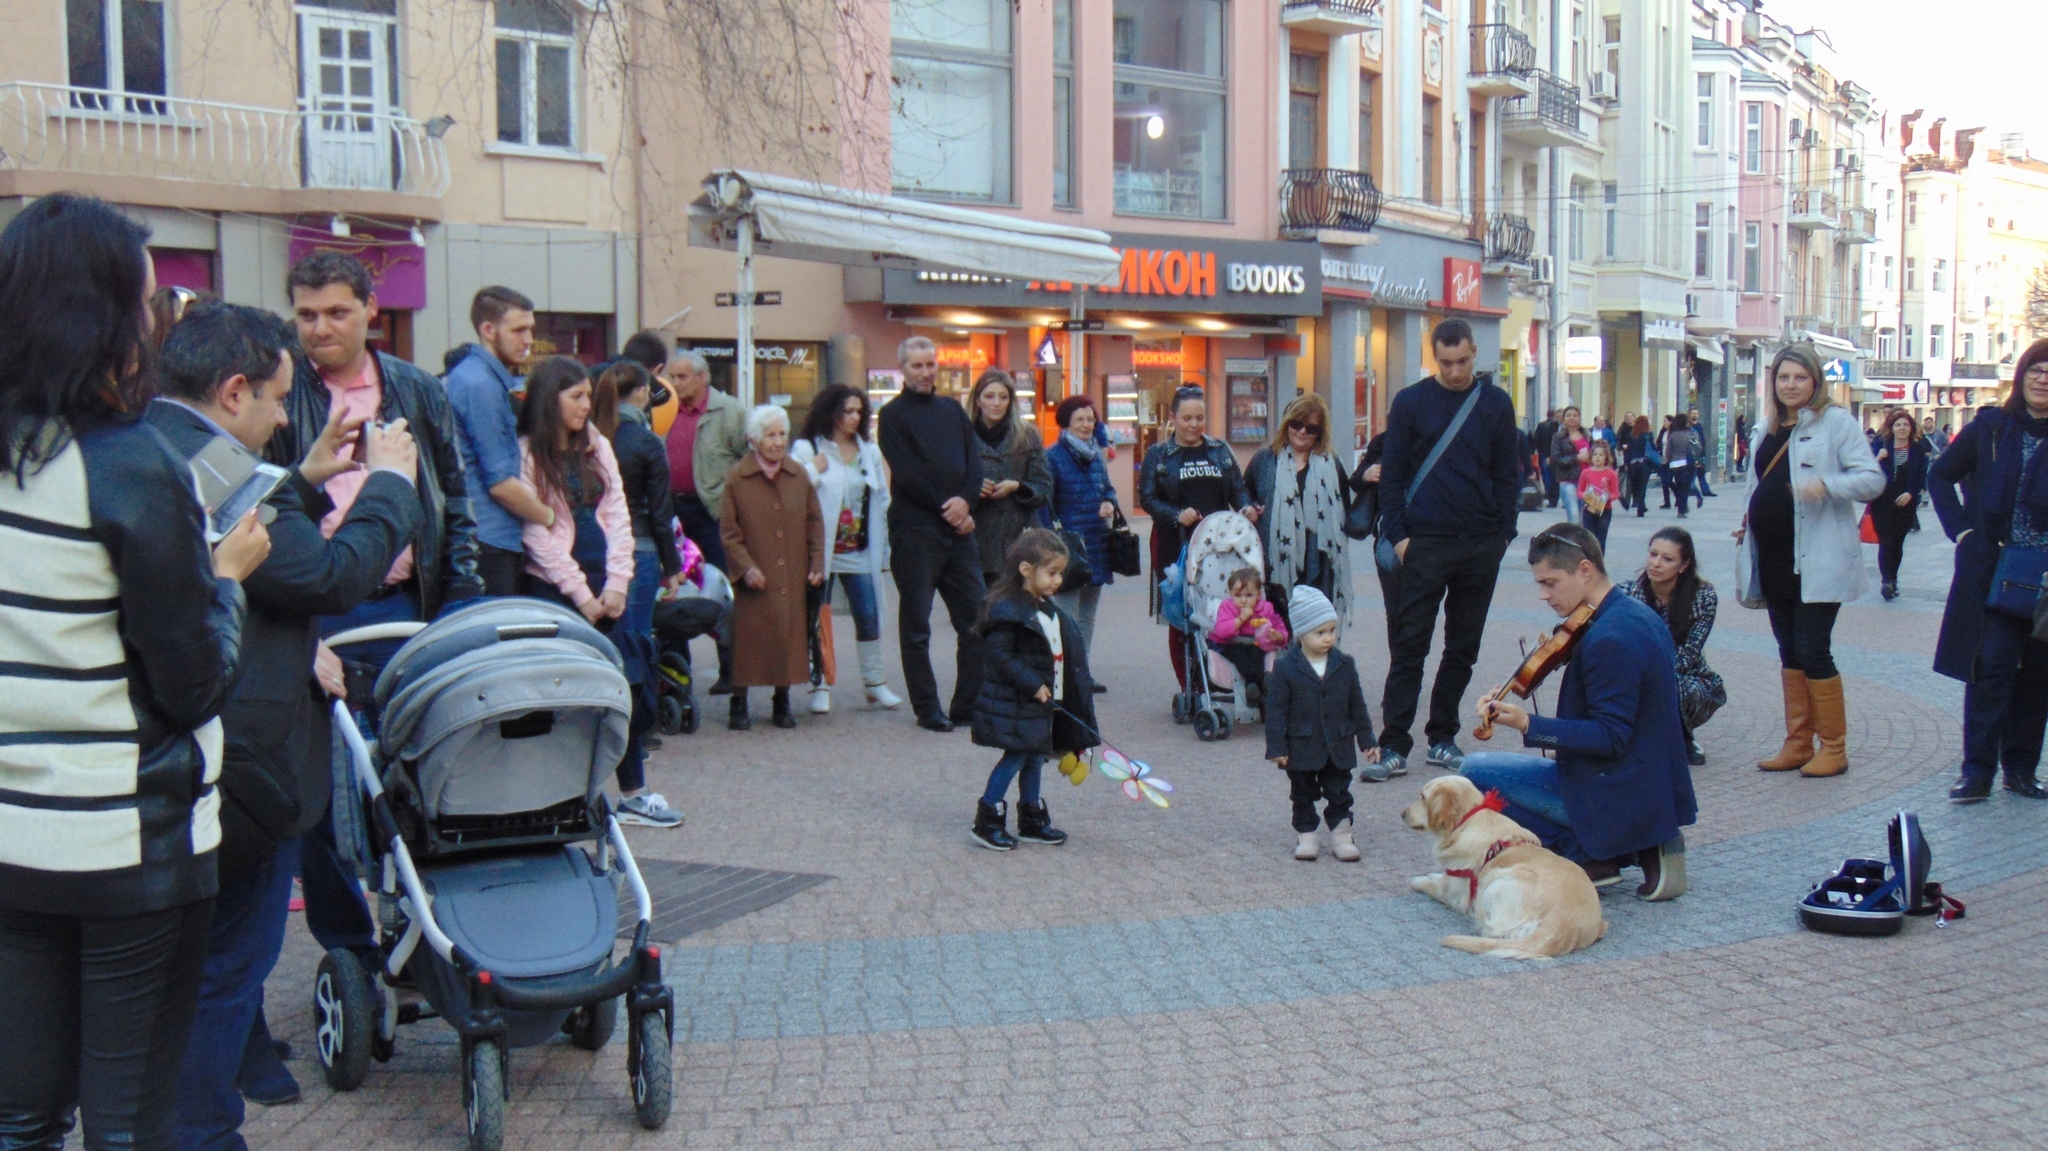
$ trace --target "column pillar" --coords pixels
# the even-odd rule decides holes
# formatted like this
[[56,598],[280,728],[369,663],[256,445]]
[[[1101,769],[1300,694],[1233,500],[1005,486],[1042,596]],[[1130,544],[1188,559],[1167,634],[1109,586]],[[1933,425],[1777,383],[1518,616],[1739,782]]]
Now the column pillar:
[[1433,369],[1425,364],[1424,344],[1428,336],[1423,314],[1409,311],[1389,311],[1388,370],[1391,378],[1387,383],[1389,395],[1421,379]]
[[1355,380],[1358,369],[1356,349],[1360,325],[1360,308],[1352,302],[1330,301],[1325,316],[1319,323],[1316,369],[1324,396],[1329,405],[1331,444],[1340,462],[1348,472],[1353,456],[1351,430],[1355,427],[1356,411]]

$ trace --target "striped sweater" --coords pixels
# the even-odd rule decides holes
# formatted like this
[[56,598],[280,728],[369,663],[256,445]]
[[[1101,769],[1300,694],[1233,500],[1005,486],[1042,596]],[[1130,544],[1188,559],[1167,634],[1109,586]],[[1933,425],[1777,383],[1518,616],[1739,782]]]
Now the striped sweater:
[[0,906],[58,915],[117,916],[160,910],[214,894],[222,734],[218,714],[235,678],[244,602],[238,584],[214,578],[190,476],[153,428],[127,422],[83,433],[21,483],[0,479]]

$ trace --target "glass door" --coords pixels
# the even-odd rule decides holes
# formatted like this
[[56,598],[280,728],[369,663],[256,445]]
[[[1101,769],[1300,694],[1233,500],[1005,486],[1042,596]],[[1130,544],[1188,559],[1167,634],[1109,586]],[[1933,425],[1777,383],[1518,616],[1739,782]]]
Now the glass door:
[[304,119],[305,181],[308,186],[373,189],[394,187],[389,113],[386,103],[390,90],[389,25],[386,21],[333,11],[308,9],[301,12],[302,80]]

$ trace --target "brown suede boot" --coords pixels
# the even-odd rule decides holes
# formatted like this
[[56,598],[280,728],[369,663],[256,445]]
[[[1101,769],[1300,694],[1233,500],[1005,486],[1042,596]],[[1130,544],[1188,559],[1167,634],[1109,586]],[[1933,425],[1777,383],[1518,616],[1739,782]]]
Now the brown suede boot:
[[1803,775],[1811,777],[1832,777],[1844,773],[1849,767],[1846,751],[1846,716],[1841,677],[1837,676],[1826,679],[1809,679],[1807,683],[1812,705],[1812,722],[1819,739],[1819,752],[1800,769]]
[[1781,749],[1773,756],[1758,763],[1760,770],[1769,772],[1794,770],[1804,767],[1813,757],[1814,732],[1807,678],[1803,672],[1782,669],[1781,674],[1786,730],[1787,734]]

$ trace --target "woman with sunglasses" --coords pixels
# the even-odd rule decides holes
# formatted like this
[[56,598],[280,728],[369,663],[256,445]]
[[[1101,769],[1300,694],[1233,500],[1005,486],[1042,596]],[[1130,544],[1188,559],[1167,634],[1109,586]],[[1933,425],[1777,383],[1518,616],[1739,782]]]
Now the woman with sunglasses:
[[1350,493],[1349,481],[1330,449],[1330,421],[1327,401],[1313,392],[1300,394],[1285,410],[1281,429],[1270,445],[1260,449],[1246,468],[1246,486],[1252,506],[1260,511],[1256,521],[1266,562],[1266,598],[1276,605],[1286,605],[1295,586],[1312,586],[1331,600],[1341,622],[1348,620],[1351,586],[1343,526]]

